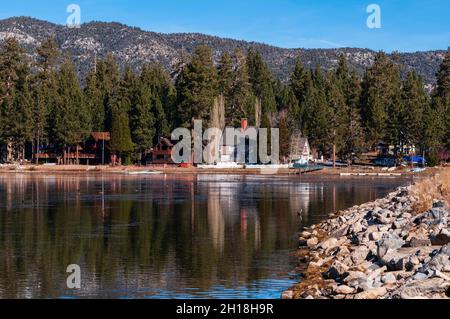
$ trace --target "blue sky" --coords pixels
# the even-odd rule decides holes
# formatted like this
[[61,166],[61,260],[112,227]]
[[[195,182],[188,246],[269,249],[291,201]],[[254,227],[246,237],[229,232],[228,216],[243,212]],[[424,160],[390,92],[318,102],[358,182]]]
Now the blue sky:
[[[287,48],[326,48],[347,46],[389,51],[412,51],[438,49],[447,49],[450,45],[450,0],[444,0],[280,0],[109,0],[1,0],[0,19],[16,16],[29,16],[57,23],[64,24],[67,18],[66,7],[73,2],[81,7],[81,22],[98,21],[116,21],[147,30],[167,33],[176,32],[197,32],[238,39],[261,42]],[[373,3],[381,7],[381,29],[369,29],[366,24],[369,15],[366,11],[367,6]]]

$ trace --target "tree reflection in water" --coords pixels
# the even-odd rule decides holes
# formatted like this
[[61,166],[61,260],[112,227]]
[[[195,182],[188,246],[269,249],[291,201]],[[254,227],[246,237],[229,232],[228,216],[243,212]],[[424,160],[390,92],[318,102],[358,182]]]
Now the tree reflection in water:
[[[405,181],[393,180],[360,180],[300,181],[297,177],[273,176],[169,175],[141,177],[114,175],[49,175],[3,174],[0,178],[0,298],[97,297],[106,298],[129,297],[226,297],[255,298],[276,297],[293,282],[288,273],[295,266],[288,252],[295,250],[297,243],[296,235],[302,223],[310,224],[325,218],[328,213],[382,196]],[[70,264],[80,264],[82,271],[82,290],[72,292],[66,288],[66,267]]]

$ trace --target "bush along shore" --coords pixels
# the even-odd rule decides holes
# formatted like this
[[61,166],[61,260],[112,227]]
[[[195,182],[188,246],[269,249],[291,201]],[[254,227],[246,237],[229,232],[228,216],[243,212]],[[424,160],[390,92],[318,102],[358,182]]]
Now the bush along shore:
[[331,214],[329,219],[319,224],[304,229],[300,236],[300,247],[298,254],[300,265],[298,270],[302,273],[301,282],[291,289],[283,293],[282,299],[377,299],[450,298],[450,204],[450,173],[448,168],[442,170],[434,177],[422,180],[411,186],[399,188],[384,198],[358,206],[353,207],[345,211]]

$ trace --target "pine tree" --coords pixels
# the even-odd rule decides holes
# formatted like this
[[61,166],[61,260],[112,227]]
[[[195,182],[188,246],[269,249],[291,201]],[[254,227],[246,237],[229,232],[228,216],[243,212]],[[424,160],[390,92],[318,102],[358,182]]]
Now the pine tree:
[[95,68],[91,69],[86,78],[85,82],[84,95],[87,106],[90,111],[91,115],[90,115],[92,123],[92,130],[96,132],[101,132],[105,131],[105,119],[104,92],[102,92],[97,74],[96,66]]
[[270,113],[274,113],[276,110],[276,102],[272,84],[272,75],[266,63],[259,52],[256,52],[252,49],[250,49],[247,56],[247,64],[249,76],[249,80],[251,84],[253,89],[253,93],[257,98],[261,100],[262,114]]
[[437,86],[433,95],[433,103],[435,112],[437,112],[442,115],[439,122],[439,127],[443,129],[442,139],[443,145],[445,145],[448,151],[450,148],[450,125],[447,123],[450,123],[450,48],[449,48],[437,74]]
[[328,75],[327,88],[327,100],[330,111],[330,121],[329,125],[330,133],[330,140],[336,147],[337,154],[346,155],[345,144],[345,140],[348,135],[349,121],[350,123],[348,105],[347,106],[345,95],[342,89],[342,84],[338,75],[332,72]]
[[410,71],[403,82],[402,89],[402,103],[404,106],[404,128],[403,126],[404,137],[407,142],[413,145],[419,146],[423,149],[426,145],[423,145],[424,140],[422,135],[423,129],[423,118],[424,112],[427,108],[427,104],[430,103],[429,98],[425,90],[421,77],[414,71]]
[[401,89],[402,85],[401,78],[401,67],[394,61],[398,59],[395,55],[394,60],[389,64],[389,68],[385,72],[389,87],[388,90],[388,101],[386,110],[387,116],[385,132],[385,141],[389,142],[390,144],[398,147],[402,150],[404,145],[406,144],[405,135],[405,120],[404,116],[405,114],[403,102],[401,98]]
[[153,115],[157,120],[156,134],[159,136],[169,136],[177,115],[176,100],[176,90],[168,74],[158,65],[153,64],[151,65],[144,65],[141,74],[141,82],[150,89],[153,97],[152,109]]
[[83,95],[72,60],[66,56],[63,61],[58,75],[58,98],[55,109],[52,111],[51,134],[51,138],[54,144],[66,149],[76,145],[84,141],[89,135],[91,131],[91,115],[84,101]]
[[[38,155],[42,144],[48,142],[48,136],[53,118],[50,114],[54,114],[54,110],[58,101],[57,71],[59,66],[60,52],[54,39],[49,38],[43,42],[37,49],[37,57],[35,65],[37,71],[32,80],[32,93],[34,102],[32,111],[33,117],[32,129],[35,147],[35,151]],[[36,157],[37,162],[40,157]]]
[[226,51],[221,57],[218,67],[218,72],[217,70],[218,78],[218,85],[219,93],[223,95],[225,98],[229,98],[229,97],[233,83],[233,63],[232,59]]
[[178,122],[183,126],[190,127],[192,119],[200,119],[209,122],[211,110],[214,104],[214,100],[218,94],[217,83],[217,76],[212,57],[211,49],[206,46],[198,46],[195,51],[190,63],[185,66],[177,80],[177,86],[179,106],[179,115]]
[[[124,156],[128,160],[135,147],[133,143],[129,115],[133,113],[133,106],[138,104],[136,88],[138,83],[136,77],[128,66],[125,70],[118,86],[113,85],[111,86],[112,90],[108,93],[108,103],[109,111],[111,114],[111,140],[109,146],[111,153],[117,156],[120,163]],[[151,145],[140,145],[140,151]],[[109,63],[115,70],[115,63],[111,62]],[[150,136],[150,142],[152,137]]]
[[362,91],[363,121],[367,131],[367,138],[372,143],[376,143],[384,139],[388,142],[397,144],[401,139],[401,121],[400,117],[402,109],[399,103],[400,93],[400,76],[399,68],[394,62],[389,59],[385,53],[381,52],[376,55],[374,64],[366,71],[363,82]]
[[361,124],[361,109],[360,105],[361,93],[361,84],[356,72],[350,72],[345,55],[340,55],[338,66],[334,76],[336,88],[341,96],[344,98],[345,106],[341,105],[342,118],[342,126],[339,134],[340,144],[338,148],[338,152],[341,158],[349,160],[355,155],[360,153],[364,144],[364,133]]
[[280,154],[280,158],[285,162],[289,159],[290,145],[290,132],[288,126],[288,122],[286,118],[287,114],[282,114],[280,118],[278,126],[279,128],[279,138]]
[[293,91],[289,85],[285,85],[279,80],[277,80],[275,85],[276,101],[277,109],[278,113],[285,113],[287,127],[292,130],[301,128],[301,120],[300,116],[299,111],[298,101]]
[[233,70],[231,87],[225,103],[225,112],[226,124],[234,127],[238,127],[242,118],[248,118],[248,121],[255,122],[254,113],[255,98],[252,92],[252,88],[249,79],[247,64],[246,58],[241,50],[235,49],[232,55]]
[[331,116],[325,91],[322,75],[320,69],[316,68],[316,69],[311,76],[311,85],[308,85],[308,89],[304,101],[303,134],[309,138],[311,146],[319,151],[323,155],[330,153],[332,141],[330,137],[332,133],[330,129],[330,120]]
[[120,110],[115,110],[113,113],[111,134],[111,138],[109,146],[110,150],[114,155],[118,156],[120,162],[122,157],[126,156],[133,151],[135,146],[132,141],[129,123],[128,115],[124,111]]
[[26,58],[24,51],[20,46],[17,40],[12,38],[6,39],[0,52],[0,142],[3,142],[6,147],[6,161],[14,161],[23,159],[25,142],[31,140],[31,97],[29,87],[29,63]]
[[151,147],[155,132],[154,127],[154,118],[152,112],[151,112],[152,96],[150,88],[140,81],[138,87],[136,98],[131,107],[130,114],[130,127],[132,140],[136,147],[136,148],[140,155],[139,157],[142,158],[142,152]]
[[[108,54],[105,59],[97,62],[97,80],[99,89],[101,92],[103,103],[104,122],[103,125],[105,131],[111,132],[112,126],[112,120],[114,108],[117,107],[118,99],[120,95],[120,83],[121,81],[120,76],[119,67],[115,59],[112,54]],[[101,109],[100,105],[99,107],[100,111]]]
[[298,123],[297,127],[301,130],[303,126],[301,120],[303,116],[304,110],[304,103],[308,87],[311,83],[310,74],[304,67],[299,57],[296,61],[294,69],[290,77],[289,85],[297,100],[297,108],[291,112]]
[[361,83],[356,72],[351,72],[349,81],[349,85],[346,90],[346,101],[348,109],[348,122],[347,124],[348,132],[345,136],[344,143],[344,148],[342,151],[344,157],[349,159],[353,154],[356,155],[360,154],[365,143],[365,136],[361,121],[361,108],[360,104],[361,96]]

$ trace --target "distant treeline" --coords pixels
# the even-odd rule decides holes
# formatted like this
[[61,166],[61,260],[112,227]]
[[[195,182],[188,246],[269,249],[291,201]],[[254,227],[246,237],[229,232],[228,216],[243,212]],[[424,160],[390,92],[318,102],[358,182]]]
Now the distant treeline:
[[5,40],[0,50],[0,157],[3,162],[23,159],[25,144],[30,143],[35,147],[49,145],[61,151],[84,141],[92,131],[111,131],[110,152],[134,160],[140,160],[142,153],[156,143],[159,136],[168,136],[175,127],[190,127],[193,119],[202,119],[213,127],[238,126],[241,118],[247,118],[250,124],[260,127],[280,127],[281,157],[288,157],[291,132],[300,132],[309,139],[311,146],[324,156],[330,155],[334,143],[340,158],[348,159],[379,142],[397,146],[413,145],[432,154],[449,148],[450,131],[450,49],[437,75],[437,86],[430,95],[425,89],[421,77],[413,70],[409,71],[405,79],[401,80],[401,68],[383,52],[377,54],[373,66],[367,69],[362,79],[348,68],[345,56],[341,56],[337,70],[324,71],[318,64],[314,70],[307,70],[298,59],[288,83],[283,83],[273,75],[259,53],[253,50],[246,52],[236,50],[223,54],[218,65],[214,65],[211,49],[200,45],[191,56],[181,60],[174,74],[168,75],[160,65],[145,64],[137,75],[129,67],[121,71],[112,55],[92,62],[92,69],[85,79],[79,79],[71,57],[62,54],[53,39],[45,40],[37,50],[37,59],[31,61],[16,40],[12,38]]

